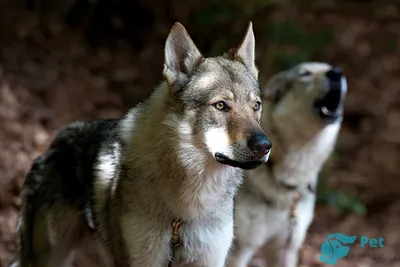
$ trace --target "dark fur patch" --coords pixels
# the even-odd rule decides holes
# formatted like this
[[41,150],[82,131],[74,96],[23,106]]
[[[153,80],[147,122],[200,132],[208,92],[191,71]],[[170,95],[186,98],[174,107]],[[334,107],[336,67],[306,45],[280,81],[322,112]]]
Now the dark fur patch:
[[108,137],[113,136],[114,139],[118,140],[115,129],[119,121],[117,118],[110,120],[100,120],[82,123],[68,126],[61,131],[52,142],[48,150],[34,161],[31,168],[27,174],[22,190],[23,201],[22,216],[22,220],[23,224],[21,232],[21,239],[22,243],[21,252],[21,261],[30,261],[35,258],[34,251],[32,247],[35,230],[34,218],[38,212],[45,210],[58,203],[69,206],[74,210],[78,210],[82,215],[88,225],[92,224],[96,221],[93,206],[93,191],[94,171],[93,167],[102,144]]

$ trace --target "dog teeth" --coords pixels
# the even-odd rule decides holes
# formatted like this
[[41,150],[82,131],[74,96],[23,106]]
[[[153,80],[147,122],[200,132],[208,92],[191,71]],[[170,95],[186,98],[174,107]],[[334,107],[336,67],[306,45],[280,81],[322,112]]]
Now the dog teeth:
[[333,116],[334,114],[334,112],[329,111],[328,108],[327,108],[324,106],[322,106],[321,110],[324,115],[329,116]]

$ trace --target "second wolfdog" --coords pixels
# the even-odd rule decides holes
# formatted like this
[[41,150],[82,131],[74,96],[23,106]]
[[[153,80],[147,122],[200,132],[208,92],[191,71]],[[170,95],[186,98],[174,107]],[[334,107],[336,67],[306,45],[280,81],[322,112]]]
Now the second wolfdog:
[[254,52],[255,44],[251,22],[241,44],[223,56],[210,58],[203,57],[181,24],[176,23],[171,30],[165,45],[164,81],[154,92],[149,99],[131,110],[121,119],[73,123],[60,132],[44,155],[35,160],[21,192],[23,201],[20,224],[21,242],[20,266],[25,267],[55,267],[68,266],[77,258],[88,261],[86,255],[100,251],[107,266],[124,267],[166,267],[173,258],[173,266],[210,267],[224,267],[233,236],[233,198],[242,180],[242,169],[252,169],[267,161],[271,145],[269,140],[259,124],[262,110]]
[[[315,200],[315,191],[318,174],[333,149],[342,122],[343,103],[347,88],[346,80],[340,70],[324,63],[305,62],[276,75],[269,80],[264,91],[263,98],[265,105],[262,118],[262,126],[269,131],[271,138],[275,145],[271,158],[267,165],[247,172],[243,186],[239,191],[235,204],[235,217],[236,239],[229,267],[246,267],[259,249],[264,246],[263,254],[267,256],[268,267],[296,267],[298,260],[298,251],[304,240],[308,228],[313,219]],[[295,206],[297,213],[297,224],[291,224],[290,212]],[[300,197],[298,203],[294,202]]]

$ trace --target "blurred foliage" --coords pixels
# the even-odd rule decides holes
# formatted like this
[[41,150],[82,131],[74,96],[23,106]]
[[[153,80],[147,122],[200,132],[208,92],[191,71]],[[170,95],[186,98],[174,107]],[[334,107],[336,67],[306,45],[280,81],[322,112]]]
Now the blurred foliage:
[[231,24],[235,22],[235,21],[241,23],[259,12],[268,8],[272,8],[283,2],[282,0],[253,0],[247,1],[245,6],[240,1],[230,0],[211,0],[209,5],[204,9],[196,13],[195,18],[196,24],[200,27],[211,27],[217,24]]
[[208,8],[196,13],[195,18],[196,24],[201,27],[210,27],[216,23],[223,23],[228,22],[241,17],[241,15],[236,9],[233,5],[227,5],[226,1],[216,0],[212,1]]
[[398,44],[397,36],[392,34],[388,40],[387,45],[388,43],[388,50],[393,52],[398,51],[399,47],[399,42]]
[[355,213],[363,216],[366,212],[366,208],[362,202],[358,198],[350,196],[342,192],[334,190],[333,188],[329,187],[326,182],[324,173],[322,172],[320,175],[319,180],[317,198],[317,204],[328,205],[333,207],[340,211],[341,214]]
[[[291,21],[288,16],[287,20],[275,22],[266,23],[261,31],[268,39],[269,44],[263,58],[259,63],[265,69],[271,66],[275,66],[280,69],[288,68],[302,61],[308,61],[313,59],[316,54],[326,49],[333,42],[334,36],[332,31],[328,30],[313,32],[306,31],[297,24]],[[198,26],[203,28],[216,27],[216,25],[232,25],[231,29],[241,29],[243,25],[252,17],[256,17],[258,13],[270,11],[277,7],[284,8],[288,5],[290,5],[290,1],[274,0],[256,0],[248,1],[245,7],[238,5],[238,1],[213,0],[208,7],[195,14],[194,18],[195,22]],[[226,50],[228,41],[225,37],[220,37],[215,43],[211,49],[211,54],[219,54]]]
[[266,30],[266,35],[269,36],[270,46],[276,48],[268,50],[265,56],[265,60],[270,60],[270,64],[276,65],[281,69],[289,68],[298,63],[312,60],[315,55],[328,47],[333,41],[333,32],[328,30],[309,33],[300,28],[298,25],[290,21],[284,21],[268,26]]

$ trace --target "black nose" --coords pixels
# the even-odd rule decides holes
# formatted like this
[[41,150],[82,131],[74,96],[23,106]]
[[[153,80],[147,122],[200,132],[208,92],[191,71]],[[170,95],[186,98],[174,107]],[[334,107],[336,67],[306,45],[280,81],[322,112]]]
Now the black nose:
[[333,68],[326,73],[327,78],[332,81],[338,81],[342,78],[343,74],[340,68],[336,67],[334,68]]
[[259,133],[258,134],[254,134],[249,138],[247,142],[248,146],[255,156],[260,158],[266,155],[270,150],[272,146],[271,142],[267,135]]

